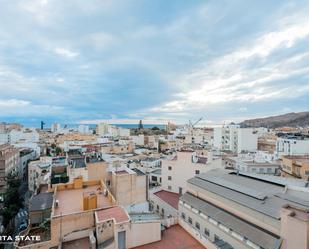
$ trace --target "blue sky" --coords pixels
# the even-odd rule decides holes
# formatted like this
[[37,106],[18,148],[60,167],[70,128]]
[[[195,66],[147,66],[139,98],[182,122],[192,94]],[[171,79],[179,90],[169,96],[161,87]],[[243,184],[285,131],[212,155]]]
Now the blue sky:
[[0,120],[37,124],[41,120],[64,123],[91,122],[99,120],[125,121],[143,119],[151,123],[172,120],[179,122],[185,122],[203,117],[209,123],[221,123],[225,121],[240,121],[247,118],[259,117],[309,109],[309,5],[307,1],[218,1],[114,0],[34,0],[8,1],[0,0]]

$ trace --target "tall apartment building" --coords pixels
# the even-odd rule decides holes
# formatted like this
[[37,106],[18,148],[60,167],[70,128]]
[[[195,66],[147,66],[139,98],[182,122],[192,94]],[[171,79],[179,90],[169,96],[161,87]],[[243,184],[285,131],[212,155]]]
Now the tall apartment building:
[[222,150],[231,151],[235,153],[240,153],[246,151],[253,152],[257,150],[259,131],[254,128],[242,128],[238,125],[225,125],[221,127],[214,127],[214,139],[213,144],[216,149]]
[[6,144],[2,145],[0,145],[0,194],[5,192],[6,186],[6,179],[4,178],[10,174],[18,174],[19,170],[19,150],[10,145]]
[[78,132],[82,134],[89,134],[90,133],[89,126],[87,125],[79,125],[78,128]]
[[51,126],[51,130],[53,133],[57,133],[61,131],[61,125],[58,123],[53,123]]
[[254,249],[308,249],[309,233],[309,216],[308,212],[309,208],[309,189],[306,181],[270,176],[257,175],[244,173],[245,174],[222,170],[214,170],[204,174],[198,175],[193,178],[188,180],[188,191],[180,198],[179,205],[179,213],[180,215],[179,224],[206,247],[209,249],[221,248]]

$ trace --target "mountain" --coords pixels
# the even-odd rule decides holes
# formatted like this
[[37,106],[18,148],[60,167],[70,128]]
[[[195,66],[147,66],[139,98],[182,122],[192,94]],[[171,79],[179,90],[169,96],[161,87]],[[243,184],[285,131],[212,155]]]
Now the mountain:
[[246,120],[240,123],[241,127],[265,127],[269,128],[286,127],[308,127],[309,125],[309,112],[301,112],[297,113],[289,113],[281,115],[276,116],[272,116],[263,118],[259,118]]

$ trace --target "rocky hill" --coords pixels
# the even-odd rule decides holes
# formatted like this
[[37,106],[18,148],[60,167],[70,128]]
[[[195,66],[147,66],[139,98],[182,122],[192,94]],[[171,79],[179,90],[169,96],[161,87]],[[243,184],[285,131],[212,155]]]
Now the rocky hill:
[[281,115],[276,116],[272,116],[263,118],[259,118],[246,120],[240,123],[241,127],[265,127],[269,128],[286,127],[308,127],[309,125],[309,112],[301,112],[297,113],[289,113]]

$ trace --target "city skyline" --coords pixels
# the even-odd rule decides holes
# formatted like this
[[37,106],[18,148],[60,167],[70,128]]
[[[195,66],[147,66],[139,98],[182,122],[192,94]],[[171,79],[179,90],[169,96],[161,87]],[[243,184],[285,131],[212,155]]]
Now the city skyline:
[[0,120],[33,125],[41,121],[67,123],[86,123],[90,120],[125,120],[129,123],[135,120],[173,121],[183,123],[203,117],[209,124],[222,123],[226,121],[241,121],[247,118],[268,116],[290,112],[307,111],[309,94],[308,71],[309,54],[307,50],[309,39],[309,21],[308,14],[309,6],[305,1],[283,2],[279,5],[277,1],[248,2],[188,1],[72,1],[42,0],[40,1],[11,1],[1,5],[0,13],[2,17],[0,28]]

